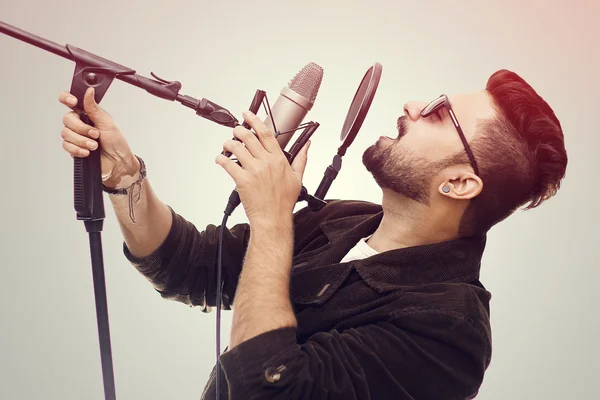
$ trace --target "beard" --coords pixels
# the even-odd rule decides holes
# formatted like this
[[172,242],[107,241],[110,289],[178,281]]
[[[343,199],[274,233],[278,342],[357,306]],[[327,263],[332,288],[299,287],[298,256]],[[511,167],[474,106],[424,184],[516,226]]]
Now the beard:
[[406,116],[401,116],[397,121],[398,138],[394,139],[390,138],[393,142],[388,145],[376,143],[365,150],[362,159],[364,166],[372,175],[378,185],[383,189],[389,189],[405,197],[429,206],[431,184],[434,176],[445,167],[445,163],[434,163],[422,157],[416,156],[409,151],[405,150],[395,152],[401,139],[407,133]]
[[406,116],[401,116],[397,122],[398,137],[394,139],[390,138],[393,142],[388,145],[376,143],[368,148],[363,154],[362,160],[365,167],[372,175],[379,186],[383,189],[389,189],[405,197],[429,206],[431,185],[434,178],[437,174],[452,163],[445,160],[438,162],[432,162],[420,156],[416,156],[407,150],[393,151],[399,148],[398,143],[406,133]]
[[394,145],[382,146],[375,144],[369,147],[363,154],[363,163],[368,171],[370,172],[378,185],[383,189],[389,189],[401,195],[425,205],[429,205],[430,191],[431,183],[436,171],[433,165],[428,161],[424,159],[413,155],[409,152],[405,152],[398,155],[393,153]]

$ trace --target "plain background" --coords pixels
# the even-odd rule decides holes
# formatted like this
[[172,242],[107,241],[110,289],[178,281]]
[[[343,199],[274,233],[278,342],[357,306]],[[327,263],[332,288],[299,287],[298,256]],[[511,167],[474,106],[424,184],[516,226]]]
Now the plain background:
[[[339,132],[352,97],[365,71],[376,61],[383,65],[383,75],[373,104],[359,135],[345,157],[342,170],[327,197],[380,201],[380,191],[361,164],[361,153],[381,135],[394,135],[395,121],[407,100],[430,100],[441,94],[482,90],[491,73],[504,67],[519,73],[552,105],[563,125],[569,158],[568,174],[558,195],[536,210],[518,213],[491,230],[482,268],[482,281],[492,293],[493,359],[477,399],[598,399],[599,316],[598,207],[598,76],[599,2],[590,0],[558,1],[368,1],[237,2],[179,1],[160,2],[107,0],[100,2],[2,0],[0,20],[64,45],[69,43],[129,67],[150,78],[150,71],[165,79],[183,82],[181,93],[212,100],[241,116],[258,88],[266,91],[272,104],[296,72],[312,60],[325,68],[324,80],[314,108],[306,118],[322,124],[313,139],[304,184],[313,194],[337,148]],[[0,34],[0,169],[2,173],[0,297],[0,398],[10,400],[35,399],[103,399],[88,238],[83,223],[75,219],[72,191],[72,159],[61,149],[61,118],[68,110],[57,102],[58,93],[69,88],[75,63]],[[118,399],[198,399],[214,362],[215,316],[161,298],[123,257],[120,232],[106,196],[107,216],[102,235],[117,394]],[[160,198],[202,230],[209,223],[219,223],[233,182],[214,161],[232,130],[195,116],[193,111],[116,80],[102,102],[121,127],[135,152],[146,160],[149,177]],[[223,349],[228,344],[231,314],[223,314]],[[240,206],[228,226],[246,219]]]

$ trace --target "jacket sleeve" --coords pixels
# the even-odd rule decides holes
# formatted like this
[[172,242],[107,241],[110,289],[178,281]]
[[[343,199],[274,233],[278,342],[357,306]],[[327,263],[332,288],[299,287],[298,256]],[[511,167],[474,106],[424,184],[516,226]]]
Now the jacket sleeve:
[[390,399],[402,400],[415,399],[469,399],[476,395],[482,382],[489,355],[489,343],[486,331],[475,323],[459,317],[448,318],[445,325],[434,328],[426,321],[427,329],[417,317],[409,321],[398,318],[342,331],[318,332],[302,345],[296,342],[295,328],[284,328],[267,332],[248,340],[221,355],[220,359],[229,386],[230,400],[247,399],[284,399],[288,400],[321,399],[339,400]]
[[[173,221],[170,231],[162,244],[151,254],[140,259],[132,255],[124,241],[123,250],[125,256],[136,269],[151,282],[152,286],[163,298],[202,308],[205,312],[216,305],[217,250],[220,227],[210,224],[201,233],[195,226],[169,207],[172,213]],[[223,287],[222,308],[229,310],[233,301],[237,284],[250,234],[249,224],[241,223],[229,228],[225,228],[223,241],[222,274]]]
[[[149,280],[153,287],[163,298],[183,303],[192,307],[199,307],[205,312],[216,306],[216,283],[220,226],[209,224],[203,231],[199,231],[195,225],[177,213],[169,206],[173,219],[171,228],[163,243],[151,254],[142,258],[135,257],[123,241],[123,252],[128,261],[144,276]],[[246,223],[240,223],[224,230],[222,258],[222,309],[231,310],[250,235],[250,226]],[[306,224],[312,214],[306,206],[293,215],[295,225],[300,221]]]

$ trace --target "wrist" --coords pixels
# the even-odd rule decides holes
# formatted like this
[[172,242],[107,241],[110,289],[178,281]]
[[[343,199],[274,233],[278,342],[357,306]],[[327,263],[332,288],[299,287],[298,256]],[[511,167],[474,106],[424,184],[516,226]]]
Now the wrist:
[[135,155],[131,154],[131,156],[121,160],[116,164],[111,173],[107,177],[102,179],[105,187],[113,189],[120,189],[130,187],[140,176],[141,165],[138,159]]
[[293,229],[293,223],[292,214],[284,216],[275,216],[271,215],[267,216],[256,216],[252,218],[249,218],[250,225],[257,230],[266,230],[279,232],[283,233]]

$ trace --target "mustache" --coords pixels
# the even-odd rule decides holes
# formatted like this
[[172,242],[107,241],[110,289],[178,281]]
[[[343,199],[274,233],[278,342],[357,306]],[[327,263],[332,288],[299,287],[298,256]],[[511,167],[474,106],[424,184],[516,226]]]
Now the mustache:
[[398,134],[398,138],[402,137],[406,132],[406,116],[404,115],[398,118],[396,123],[396,127]]

